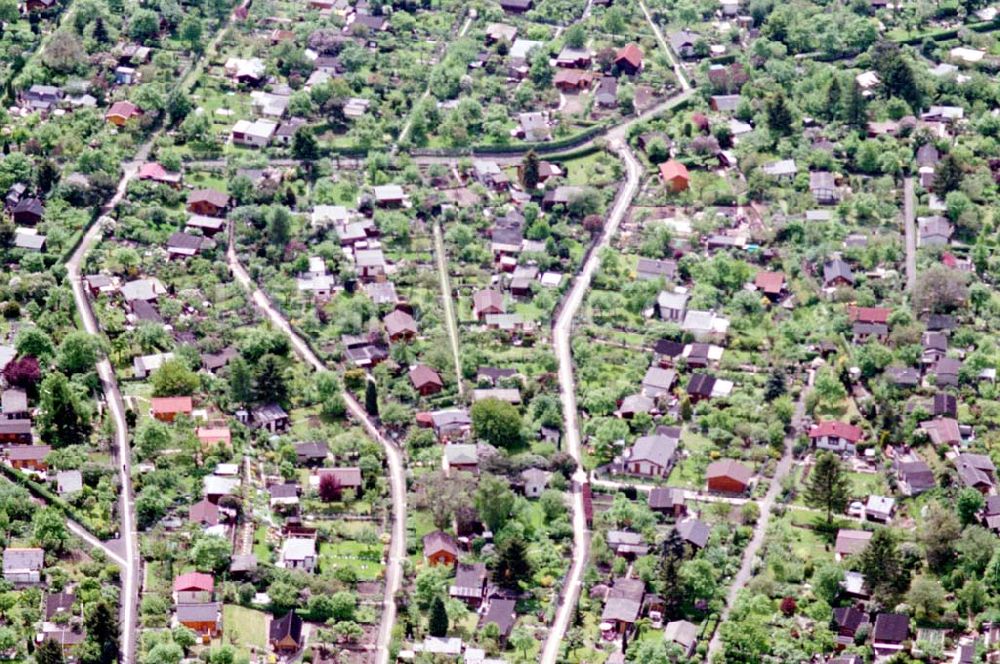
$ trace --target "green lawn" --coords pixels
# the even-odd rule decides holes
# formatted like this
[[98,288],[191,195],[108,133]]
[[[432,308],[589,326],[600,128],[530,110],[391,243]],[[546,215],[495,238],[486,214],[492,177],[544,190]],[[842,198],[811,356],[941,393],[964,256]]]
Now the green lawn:
[[267,613],[234,605],[227,605],[223,606],[223,635],[220,643],[232,645],[239,653],[249,655],[253,652],[265,652],[267,648]]
[[382,550],[380,545],[369,545],[353,541],[342,541],[334,543],[322,543],[319,550],[320,558],[320,567],[324,574],[331,573],[337,568],[346,567],[353,568],[360,580],[369,581],[379,578],[382,571],[381,556]]
[[271,552],[266,543],[266,528],[258,527],[255,531],[253,550],[253,552],[259,563],[271,563]]

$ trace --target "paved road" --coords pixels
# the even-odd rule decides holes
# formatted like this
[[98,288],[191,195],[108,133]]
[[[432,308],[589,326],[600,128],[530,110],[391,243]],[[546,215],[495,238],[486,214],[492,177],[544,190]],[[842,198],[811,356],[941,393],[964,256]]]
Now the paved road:
[[754,534],[744,551],[741,566],[731,583],[725,605],[719,619],[718,626],[709,645],[706,661],[711,662],[721,647],[721,625],[725,623],[740,591],[752,577],[754,562],[765,538],[774,503],[781,489],[782,480],[790,471],[794,462],[793,451],[796,436],[805,415],[805,399],[811,388],[813,373],[810,372],[809,385],[803,388],[796,403],[789,434],[785,438],[783,455],[778,464],[765,496],[759,503],[761,515],[754,529]]
[[[97,370],[107,406],[115,428],[113,449],[120,480],[120,512],[119,543],[124,549],[124,555],[116,553],[105,544],[102,548],[124,569],[122,584],[120,615],[121,628],[120,657],[122,664],[133,664],[136,660],[136,651],[138,628],[138,602],[141,580],[131,472],[131,451],[125,417],[125,408],[113,369],[106,357],[97,363]],[[99,337],[101,332],[82,281],[81,269],[90,251],[103,235],[105,225],[100,220],[88,229],[66,264],[77,310],[86,332]],[[101,209],[102,216],[114,209],[124,196],[129,184],[138,172],[140,165],[147,160],[153,146],[165,129],[161,126],[137,150],[133,160],[123,164],[121,177],[114,195]],[[180,87],[189,86],[203,66],[206,57],[202,57],[195,67],[187,67],[178,78]],[[223,24],[207,48],[206,53],[214,52],[227,26]],[[81,534],[82,527],[70,521],[70,528],[93,545],[98,541],[88,534]]]
[[915,218],[915,201],[914,182],[912,177],[906,177],[904,181],[904,218],[905,232],[907,289],[912,292],[916,284],[916,267],[917,233]]
[[[406,558],[406,486],[402,453],[397,445],[385,438],[352,394],[345,390],[342,395],[349,412],[384,449],[388,465],[392,506],[392,529],[388,564],[386,570],[382,617],[376,647],[376,664],[387,664],[389,660],[389,647],[396,616],[396,606],[395,597],[401,586],[403,562]],[[230,232],[230,243],[226,255],[228,264],[236,281],[251,294],[254,305],[280,330],[288,337],[296,353],[317,372],[329,370],[291,326],[285,317],[275,308],[265,293],[255,284],[242,264],[238,261]]]
[[[139,560],[135,522],[131,473],[131,456],[124,407],[114,372],[107,358],[98,361],[97,369],[110,415],[114,424],[114,448],[120,480],[120,538],[124,548],[124,560],[118,555],[115,560],[124,565],[123,584],[121,602],[121,643],[122,663],[129,664],[135,661],[137,622],[138,589],[137,585]],[[85,330],[91,335],[100,336],[100,331],[82,282],[80,269],[87,254],[100,237],[103,229],[102,223],[98,222],[89,229],[77,249],[66,264],[77,308]],[[125,175],[120,182],[118,191],[105,209],[111,209],[118,201],[136,171],[136,166],[133,162],[125,167]],[[139,152],[148,152],[149,142]]]
[[464,395],[464,389],[459,348],[459,341],[453,299],[449,279],[447,265],[447,258],[441,230],[440,222],[436,221],[433,227],[435,250],[442,298],[446,320],[446,325],[453,358],[459,396]]
[[601,249],[609,245],[638,190],[642,168],[625,141],[616,141],[612,146],[625,164],[627,179],[615,201],[602,233],[567,294],[553,328],[553,345],[559,365],[558,373],[564,422],[566,450],[577,462],[579,467],[574,478],[574,489],[572,498],[574,539],[570,571],[562,586],[561,601],[541,655],[541,664],[556,664],[560,653],[560,647],[579,598],[582,576],[589,554],[590,539],[585,519],[581,486],[586,480],[586,474],[583,470],[571,344],[572,323],[600,261]]

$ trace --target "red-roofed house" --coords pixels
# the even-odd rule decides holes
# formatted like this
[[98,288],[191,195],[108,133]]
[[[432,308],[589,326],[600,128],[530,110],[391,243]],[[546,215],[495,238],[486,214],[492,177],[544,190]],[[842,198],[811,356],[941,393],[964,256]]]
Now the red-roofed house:
[[842,422],[833,420],[821,422],[809,431],[809,437],[819,449],[829,450],[841,453],[846,452],[853,453],[856,445],[863,437],[863,431],[858,427]]
[[751,469],[732,459],[722,459],[709,465],[706,470],[707,487],[709,491],[740,494],[746,491],[753,474]]
[[852,323],[856,322],[872,324],[886,324],[892,311],[891,309],[883,307],[859,307],[851,305],[848,309],[849,318]]
[[142,111],[136,105],[126,101],[117,101],[108,110],[105,115],[105,119],[109,122],[117,126],[123,126],[131,119],[142,115]]
[[757,273],[755,280],[755,286],[771,300],[776,300],[780,298],[785,290],[785,275],[781,272],[772,272],[762,271]]
[[173,585],[174,599],[177,604],[204,603],[213,601],[214,587],[214,580],[211,575],[197,572],[188,572],[176,577]]
[[173,422],[177,415],[182,414],[190,416],[193,410],[193,402],[191,397],[155,397],[151,399],[151,413],[153,417],[161,421],[168,422]]
[[636,43],[630,43],[620,49],[616,54],[614,62],[620,72],[630,76],[637,74],[642,69],[643,63],[643,56],[642,51]]
[[672,159],[660,164],[659,168],[661,179],[671,192],[675,193],[687,190],[690,183],[690,176],[687,168],[681,163]]
[[179,188],[181,181],[181,174],[169,172],[162,166],[155,162],[146,162],[140,169],[137,176],[141,180],[149,180],[160,183],[167,184],[175,188]]

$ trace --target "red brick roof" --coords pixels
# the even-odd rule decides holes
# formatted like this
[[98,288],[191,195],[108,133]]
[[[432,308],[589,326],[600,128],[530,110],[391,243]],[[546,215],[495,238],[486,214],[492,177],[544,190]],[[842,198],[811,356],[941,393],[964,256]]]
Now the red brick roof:
[[201,591],[212,592],[214,589],[214,580],[211,575],[197,572],[188,572],[176,577],[173,586],[174,591]]
[[193,402],[190,396],[182,397],[155,397],[151,399],[151,409],[154,414],[189,413],[193,411]]
[[773,294],[780,293],[784,285],[785,275],[781,272],[772,272],[762,271],[757,273],[755,280],[755,286],[766,293]]
[[141,110],[136,105],[126,101],[117,101],[108,110],[105,117],[121,117],[128,119],[141,114]]
[[139,171],[138,176],[139,179],[146,179],[161,180],[167,178],[167,173],[163,166],[155,162],[148,162],[143,164]]
[[851,322],[873,323],[887,323],[888,318],[891,313],[891,309],[883,307],[858,307],[851,305],[848,310],[849,316]]
[[627,61],[628,63],[637,68],[641,66],[643,58],[642,52],[638,45],[634,43],[629,43],[618,51],[615,58],[615,62],[623,60]]
[[690,181],[690,176],[688,170],[685,165],[675,160],[671,160],[661,163],[659,167],[661,178],[664,182],[670,182],[676,178],[680,178],[686,181]]
[[809,433],[810,438],[833,436],[847,440],[855,443],[863,437],[863,431],[858,427],[839,421],[824,421],[813,427]]

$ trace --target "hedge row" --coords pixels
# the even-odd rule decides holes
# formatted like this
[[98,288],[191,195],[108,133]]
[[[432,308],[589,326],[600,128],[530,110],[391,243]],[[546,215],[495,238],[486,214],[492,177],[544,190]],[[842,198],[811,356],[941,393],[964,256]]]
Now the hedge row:
[[19,470],[4,464],[0,464],[0,471],[12,482],[25,488],[33,494],[43,499],[49,505],[58,509],[69,519],[73,520],[95,537],[99,539],[104,539],[110,536],[110,532],[97,532],[78,511],[77,509],[43,483],[38,482]]

